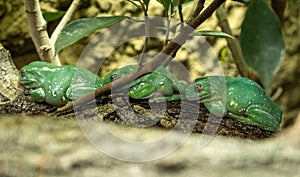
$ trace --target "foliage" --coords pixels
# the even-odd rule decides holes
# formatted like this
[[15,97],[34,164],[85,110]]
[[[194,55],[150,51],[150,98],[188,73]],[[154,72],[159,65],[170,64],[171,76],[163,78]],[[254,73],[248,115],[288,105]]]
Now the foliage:
[[170,0],[156,0],[163,5],[165,10],[167,11],[169,8],[172,1]]
[[[240,46],[244,62],[256,71],[261,82],[266,90],[270,91],[273,78],[280,65],[284,50],[284,41],[280,27],[280,23],[275,14],[269,6],[264,0],[234,0],[249,5],[241,27],[240,42]],[[121,16],[110,16],[108,17],[84,18],[73,21],[65,26],[59,35],[57,40],[55,43],[55,54],[57,54],[66,47],[76,42],[82,38],[100,29],[106,28],[123,20],[129,17]],[[193,0],[155,0],[162,5],[167,15],[174,15],[177,11],[182,16],[182,11],[178,9],[184,7],[187,5],[193,3],[197,3]],[[234,37],[223,32],[219,32],[210,30],[204,31],[196,31],[191,34],[195,36],[204,36],[225,37],[230,39],[234,39]],[[149,0],[126,0],[144,11],[144,16],[148,16],[148,6],[151,5]],[[58,18],[63,14],[59,13],[50,15],[49,20]],[[172,26],[171,28],[166,30],[172,31]]]
[[43,12],[43,18],[48,22],[49,22],[60,19],[64,14],[65,16],[65,12],[63,11],[59,11],[55,12]]
[[234,37],[226,33],[217,31],[203,30],[199,31],[196,31],[191,34],[194,36],[209,36],[220,37],[224,37],[232,39],[234,39]]
[[268,6],[264,0],[252,0],[249,6],[241,28],[240,44],[245,62],[255,70],[258,74],[261,81],[263,85],[266,90],[270,91],[272,82],[274,75],[279,68],[284,51],[284,40],[282,35],[280,23],[275,14]]
[[65,26],[59,35],[57,40],[55,43],[55,53],[58,54],[60,50],[76,42],[86,36],[97,30],[105,28],[117,23],[126,18],[125,16],[112,16],[108,17],[104,17],[88,18],[84,18],[76,20],[72,22]]

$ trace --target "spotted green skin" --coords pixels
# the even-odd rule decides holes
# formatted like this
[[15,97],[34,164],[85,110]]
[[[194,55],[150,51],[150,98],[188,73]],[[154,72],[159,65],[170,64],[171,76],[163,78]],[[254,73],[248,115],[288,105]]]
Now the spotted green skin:
[[186,88],[185,95],[187,99],[193,99],[191,100],[199,99],[212,114],[219,116],[227,115],[245,124],[250,125],[256,126],[269,131],[274,131],[278,129],[280,125],[282,118],[282,112],[272,101],[266,94],[262,88],[257,84],[251,80],[246,78],[236,77],[210,76],[207,77],[199,78],[195,80],[193,84],[190,85]]
[[121,68],[117,69],[116,69],[105,75],[103,79],[103,84],[105,85],[113,81],[114,80],[116,80],[123,77],[128,74],[132,73],[137,70],[137,65],[128,65]]
[[33,62],[21,68],[19,76],[19,82],[29,89],[30,94],[33,100],[37,102],[45,102],[52,105],[57,106],[62,106],[73,100],[75,100],[89,93],[98,88],[102,87],[103,83],[102,79],[96,75],[85,69],[77,66],[70,65],[60,66],[56,66],[46,62],[36,61],[38,62]]
[[[179,81],[170,73],[162,66],[159,66],[154,72],[141,77],[137,79],[131,83],[123,87],[123,89],[129,88],[129,94],[128,92],[129,97],[136,99],[144,99],[152,97],[156,94],[160,94],[160,97],[156,97],[157,102],[162,99],[171,101],[172,100],[180,100],[181,98],[180,93],[184,93],[186,86],[185,84]],[[114,80],[121,78],[130,73],[136,71],[137,67],[136,65],[129,65],[118,69],[114,70],[106,75],[104,77],[103,83],[106,84],[111,82]]]

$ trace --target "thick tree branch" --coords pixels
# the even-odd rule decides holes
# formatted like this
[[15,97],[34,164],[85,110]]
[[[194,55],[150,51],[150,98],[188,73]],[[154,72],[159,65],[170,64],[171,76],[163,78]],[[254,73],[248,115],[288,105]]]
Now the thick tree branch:
[[31,36],[34,43],[36,49],[41,59],[41,60],[50,62],[57,65],[61,65],[59,60],[54,58],[54,47],[50,39],[49,38],[47,31],[47,24],[42,15],[42,14],[38,0],[24,0],[25,9],[30,29]]
[[[164,47],[162,51],[153,58],[149,63],[142,67],[134,73],[126,75],[126,76],[111,83],[103,87],[98,89],[93,93],[91,93],[77,100],[72,103],[58,109],[57,111],[64,111],[70,109],[74,106],[78,106],[93,100],[94,98],[102,95],[109,92],[113,86],[114,88],[118,88],[131,82],[135,79],[147,73],[151,73],[159,66],[167,60],[172,60],[172,57],[167,57],[173,53],[173,52],[178,50],[185,42],[191,33],[208,18],[211,17],[215,10],[223,4],[227,0],[215,0],[200,14],[199,14],[187,24],[189,26],[184,27],[179,34]],[[195,11],[199,11],[196,8]],[[201,1],[203,0],[198,0]]]

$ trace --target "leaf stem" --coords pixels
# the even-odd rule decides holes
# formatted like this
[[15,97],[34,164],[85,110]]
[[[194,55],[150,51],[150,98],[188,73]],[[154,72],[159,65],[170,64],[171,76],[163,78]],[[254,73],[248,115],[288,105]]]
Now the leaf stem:
[[[168,44],[170,35],[170,29],[171,17],[172,13],[171,15],[172,11],[171,9],[172,8],[168,9],[169,10],[165,11],[166,17],[166,24],[167,22],[166,28],[166,32],[165,37],[164,46]],[[171,2],[171,4],[171,8],[173,5]]]
[[144,59],[144,55],[148,47],[149,37],[149,32],[150,34],[149,27],[150,23],[149,25],[148,14],[148,6],[144,4],[143,3],[141,0],[139,0],[140,4],[141,4],[143,13],[144,13],[145,25],[145,34],[144,45],[138,62],[138,69],[140,69],[142,67]]

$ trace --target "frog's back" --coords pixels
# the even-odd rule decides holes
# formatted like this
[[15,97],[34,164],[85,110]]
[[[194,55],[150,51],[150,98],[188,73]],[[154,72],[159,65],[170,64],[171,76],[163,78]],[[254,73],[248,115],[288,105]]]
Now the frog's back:
[[[225,77],[226,83],[226,87],[229,92],[228,94],[230,93],[234,95],[240,95],[246,97],[247,95],[247,97],[259,94],[266,96],[267,96],[263,89],[255,82],[247,78],[241,77]],[[228,96],[230,96],[229,94]]]
[[276,114],[277,117],[281,117],[282,113],[282,112],[269,97],[261,87],[255,82],[247,78],[239,77],[226,77],[227,97],[226,103],[229,110],[232,105],[236,105],[241,108],[246,108],[251,105],[255,104],[256,105],[260,105],[268,108],[272,114]]
[[[74,86],[74,88],[79,87],[92,87],[97,88],[102,86],[102,79],[98,77],[89,71],[83,68],[77,66],[71,65],[63,65],[65,66],[58,67],[54,67],[55,71],[53,74],[49,73],[47,78],[49,79],[49,82],[45,85],[47,93],[50,96],[47,96],[46,101],[50,104],[60,106],[66,104],[69,100],[67,99],[71,99],[66,95],[67,90],[71,87]],[[52,65],[48,65],[50,66],[48,67],[52,69]]]
[[48,62],[40,61],[36,61],[32,62],[26,66],[25,65],[25,69],[26,67],[31,68],[40,68],[40,69],[44,67],[51,68],[51,69],[60,67],[55,65],[54,65]]
[[226,77],[226,82],[227,98],[234,99],[234,98],[239,99],[241,103],[247,103],[251,101],[259,102],[263,104],[263,103],[267,103],[272,102],[263,89],[255,82],[247,78],[241,77]]
[[71,65],[64,65],[66,66],[62,66],[70,73],[71,79],[70,77],[71,83],[69,84],[75,84],[80,82],[87,86],[89,86],[97,88],[102,87],[103,83],[102,79],[100,77],[93,73],[88,70],[85,69],[79,66]]

